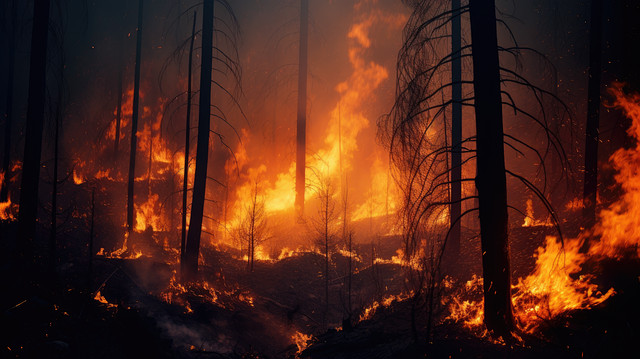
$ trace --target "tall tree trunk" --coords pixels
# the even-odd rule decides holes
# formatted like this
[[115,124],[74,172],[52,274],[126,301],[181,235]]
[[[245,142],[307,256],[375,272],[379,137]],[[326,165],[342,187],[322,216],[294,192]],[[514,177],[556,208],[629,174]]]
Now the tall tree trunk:
[[93,273],[92,275],[93,269],[93,256],[94,234],[94,227],[95,205],[95,188],[96,187],[92,188],[91,197],[90,230],[88,252],[88,261],[87,282],[87,286],[89,293],[91,290],[92,281]]
[[47,45],[49,21],[50,0],[35,0],[30,60],[30,69],[27,116],[27,120],[25,132],[25,145],[21,183],[18,222],[18,237],[20,241],[21,251],[25,261],[33,261],[33,241],[37,224],[38,191],[41,154],[45,98],[47,54]]
[[325,216],[324,227],[324,241],[325,249],[324,247],[325,263],[325,308],[324,315],[325,319],[323,325],[324,323],[325,328],[327,327],[329,310],[329,234],[328,230],[329,224],[329,202],[331,199],[331,197],[328,189],[327,189],[324,206]]
[[514,326],[510,289],[511,273],[509,259],[507,197],[504,152],[500,76],[494,0],[470,0],[470,13],[473,59],[474,88],[477,141],[477,174],[476,183],[479,199],[479,212],[481,232],[481,244],[484,285],[484,303],[485,323],[488,329],[498,335],[508,337]]
[[151,195],[151,184],[152,170],[153,148],[153,129],[151,126],[150,131],[150,135],[149,139],[150,143],[148,163],[148,170],[147,189],[147,199],[149,199]]
[[589,228],[595,224],[596,216],[597,188],[598,184],[597,177],[599,130],[600,90],[601,84],[601,65],[602,21],[601,13],[603,4],[602,0],[591,0],[589,67],[588,94],[588,103],[586,129],[585,156],[585,164],[583,198],[583,214],[585,227]]
[[[59,89],[60,93],[58,99],[57,110],[55,118],[55,127],[54,150],[53,178],[51,198],[51,212],[50,235],[50,247],[51,273],[55,275],[55,269],[57,254],[56,256],[57,218],[57,201],[58,179],[59,151],[59,133],[61,114],[62,94],[62,89]],[[64,71],[64,67],[62,67],[61,73]],[[61,82],[63,77],[61,75]]]
[[296,163],[296,194],[295,205],[297,218],[302,218],[304,214],[305,173],[306,161],[306,112],[307,90],[307,73],[308,31],[308,0],[301,0],[300,21],[299,65],[298,78],[298,98],[297,121],[297,129],[296,142],[297,146]]
[[185,147],[183,181],[182,212],[181,249],[180,255],[181,257],[181,267],[184,260],[184,255],[187,230],[187,203],[189,164],[190,136],[190,127],[192,88],[192,60],[197,12],[194,11],[192,30],[192,33],[190,41],[188,64],[188,78],[187,101],[187,109],[185,123]]
[[15,67],[15,30],[16,8],[17,4],[14,0],[11,4],[11,20],[13,23],[9,32],[9,47],[8,52],[9,58],[7,82],[7,88],[6,107],[4,116],[5,118],[5,123],[3,163],[2,171],[4,177],[0,184],[0,202],[6,202],[8,199],[8,182],[10,177],[11,143],[11,137],[13,116],[12,112],[13,106],[14,69]]
[[133,230],[134,222],[134,196],[135,174],[135,167],[137,147],[137,133],[139,110],[140,69],[141,63],[141,44],[143,13],[143,0],[139,0],[138,19],[138,25],[136,31],[137,42],[136,45],[136,56],[134,80],[133,106],[132,113],[132,129],[130,151],[130,159],[128,175],[127,200],[127,228],[129,236]]
[[451,155],[451,171],[450,218],[451,228],[450,237],[447,244],[450,262],[455,261],[458,256],[460,249],[461,225],[459,218],[461,214],[461,179],[462,175],[461,168],[462,115],[462,110],[461,59],[460,55],[461,47],[461,29],[460,0],[452,0],[452,11],[453,11],[451,23],[452,27],[452,72],[451,76],[452,86],[452,96]]
[[195,280],[197,273],[202,221],[206,191],[206,186],[208,162],[211,95],[212,53],[214,10],[214,0],[204,0],[203,13],[203,18],[200,85],[198,133],[196,155],[196,163],[190,223],[185,250],[183,273],[183,280]]
[[120,132],[122,109],[122,99],[123,95],[122,91],[122,66],[121,66],[118,73],[118,86],[117,93],[118,97],[117,101],[116,118],[115,134],[114,147],[114,151],[113,155],[114,165],[117,169],[119,150]]

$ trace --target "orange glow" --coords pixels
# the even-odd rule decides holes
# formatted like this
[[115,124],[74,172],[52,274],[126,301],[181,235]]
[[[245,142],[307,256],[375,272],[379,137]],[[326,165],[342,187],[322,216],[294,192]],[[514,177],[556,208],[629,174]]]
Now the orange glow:
[[410,298],[414,294],[411,292],[407,292],[405,293],[401,293],[397,295],[389,295],[385,297],[379,301],[374,301],[369,307],[365,307],[358,320],[360,322],[371,319],[380,307],[389,307],[392,303],[404,301]]
[[296,345],[298,349],[296,354],[298,355],[308,347],[309,343],[313,338],[313,336],[302,333],[298,331],[296,331],[291,337],[291,338]]
[[526,215],[522,227],[530,227],[541,226],[550,227],[554,225],[550,217],[548,217],[544,221],[535,219],[534,216],[533,203],[532,199],[527,199],[526,204]]
[[575,239],[566,240],[563,247],[555,237],[547,236],[544,247],[539,247],[536,252],[536,270],[524,279],[519,278],[517,284],[513,286],[514,292],[512,299],[516,314],[524,331],[532,332],[542,320],[548,320],[571,310],[588,309],[605,301],[616,292],[611,287],[605,294],[601,293],[596,284],[590,283],[594,276],[588,275],[581,275],[576,279],[572,279],[582,270],[581,266],[586,260],[586,255],[579,252],[582,241]]
[[115,304],[109,303],[106,298],[102,295],[100,291],[97,291],[93,299],[107,306],[107,308],[115,308],[119,305]]
[[[12,221],[16,219],[14,214],[17,210],[16,205],[11,202],[10,195],[5,202],[0,202],[0,220],[7,220]],[[4,173],[0,171],[0,183],[3,183],[5,179],[4,177]]]
[[[630,149],[620,148],[609,158],[617,172],[615,179],[624,192],[619,199],[598,213],[598,221],[593,228],[581,232],[577,238],[566,239],[562,245],[556,237],[547,236],[544,245],[536,249],[536,269],[525,278],[519,278],[513,288],[512,299],[520,327],[527,332],[533,332],[542,320],[547,320],[573,310],[588,309],[600,304],[616,293],[613,287],[603,293],[593,281],[593,275],[583,274],[574,279],[588,258],[608,257],[613,258],[621,258],[626,252],[639,256],[640,229],[640,94],[625,94],[622,90],[622,84],[614,83],[609,91],[616,98],[613,106],[622,109],[632,121],[628,134],[636,139],[636,146]],[[457,300],[458,304],[450,309],[452,313],[451,318],[471,324],[480,325],[479,321],[470,318],[476,316],[482,303],[472,302],[467,303]],[[582,201],[574,200],[568,205],[569,209],[582,208]],[[587,255],[579,251],[586,240],[589,244]],[[528,202],[527,217],[532,218],[532,209]],[[535,225],[533,218],[529,223]]]
[[614,107],[622,109],[628,118],[632,120],[631,126],[627,131],[628,135],[636,140],[635,147],[627,149],[623,148],[619,149],[610,157],[610,161],[617,172],[615,178],[620,187],[624,190],[624,194],[615,202],[598,214],[598,222],[593,231],[593,235],[601,238],[596,242],[591,244],[589,255],[613,257],[618,258],[626,251],[630,249],[640,256],[640,203],[640,94],[624,94],[621,83],[615,83],[608,90],[615,98]]
[[[308,149],[306,178],[309,186],[313,187],[318,177],[325,178],[338,183],[354,169],[354,156],[360,149],[358,145],[358,135],[366,128],[370,126],[371,120],[365,116],[364,112],[368,107],[368,103],[374,99],[381,84],[389,79],[389,71],[381,65],[367,59],[367,52],[372,43],[369,36],[373,26],[380,24],[399,30],[406,20],[406,15],[389,15],[377,10],[364,15],[352,25],[347,35],[348,48],[348,57],[352,72],[346,80],[338,84],[334,89],[340,96],[328,114],[328,125],[317,149]],[[243,146],[239,145],[235,150],[236,158],[227,162],[225,169],[228,176],[233,177],[236,171],[241,172],[241,178],[235,189],[224,228],[233,228],[241,222],[243,203],[248,203],[256,182],[259,189],[259,195],[264,199],[265,209],[268,215],[294,210],[295,192],[295,162],[281,164],[282,171],[275,173],[263,163],[249,166],[249,159],[260,158],[261,154],[247,153],[247,148],[252,139],[248,131],[242,130],[241,135]],[[373,153],[373,165],[367,175],[370,179],[371,186],[366,198],[360,203],[354,203],[354,214],[350,216],[352,222],[367,218],[390,215],[397,211],[399,201],[396,187],[388,175],[388,167],[383,153]],[[308,189],[305,193],[305,201],[312,201],[313,191]],[[343,197],[339,187],[333,197],[337,200]]]

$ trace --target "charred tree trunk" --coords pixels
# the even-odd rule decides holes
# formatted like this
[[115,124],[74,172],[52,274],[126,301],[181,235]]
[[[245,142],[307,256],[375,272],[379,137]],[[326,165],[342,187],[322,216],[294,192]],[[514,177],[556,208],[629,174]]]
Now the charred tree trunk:
[[305,173],[306,163],[306,112],[307,90],[307,67],[308,37],[308,0],[301,0],[300,21],[299,65],[298,78],[298,98],[297,121],[297,129],[296,142],[297,146],[296,163],[296,194],[295,205],[297,218],[302,218],[304,214]]
[[451,230],[448,245],[448,258],[449,262],[454,262],[460,253],[461,222],[457,219],[461,216],[461,152],[462,130],[462,113],[461,56],[461,29],[460,0],[452,0],[452,11],[453,11],[451,23],[452,29],[452,72],[451,77],[452,81],[452,105],[451,144],[452,148],[451,153],[451,173],[450,216]]
[[602,20],[601,15],[603,2],[600,0],[591,0],[590,31],[589,69],[588,92],[588,103],[586,129],[585,156],[585,164],[583,198],[583,214],[585,227],[589,228],[595,224],[596,217],[597,191],[598,184],[597,173],[599,130],[600,93],[601,81],[601,64]]
[[93,255],[94,233],[94,227],[95,205],[95,187],[93,187],[91,195],[91,209],[90,230],[88,250],[88,262],[87,283],[87,287],[89,292],[91,291],[93,266]]
[[183,280],[195,280],[197,273],[202,221],[206,191],[206,186],[208,162],[210,120],[212,57],[213,28],[214,14],[214,0],[204,0],[203,12],[202,47],[199,107],[198,134],[196,154],[196,163],[190,223],[185,250],[183,272]]
[[27,120],[25,132],[25,145],[21,183],[21,192],[19,204],[18,227],[18,237],[20,241],[21,251],[25,261],[34,261],[32,250],[33,250],[32,242],[34,238],[37,224],[38,190],[42,142],[43,122],[45,101],[47,44],[49,23],[50,0],[35,0],[30,60],[29,90],[28,97]]
[[114,165],[117,169],[119,151],[120,129],[121,124],[122,106],[122,99],[123,95],[122,91],[122,68],[119,69],[118,76],[118,86],[117,93],[118,97],[117,101],[116,118],[115,132],[114,149],[113,157]]
[[256,239],[257,233],[257,222],[259,219],[257,213],[257,204],[258,206],[257,197],[257,191],[258,193],[257,185],[257,181],[254,190],[254,194],[252,202],[251,214],[250,219],[250,241],[249,245],[250,251],[249,261],[250,259],[249,268],[250,272],[253,272],[254,268],[255,253],[255,249],[257,238]]
[[325,213],[324,230],[324,246],[325,268],[324,272],[325,276],[325,299],[324,324],[325,328],[327,327],[329,310],[329,202],[331,198],[329,191],[327,190],[325,199],[324,208]]
[[473,61],[475,108],[477,139],[477,174],[476,183],[479,199],[479,212],[481,232],[481,245],[484,282],[484,303],[485,323],[488,329],[498,335],[507,338],[514,327],[510,289],[511,273],[509,259],[507,198],[504,153],[499,60],[498,53],[495,8],[495,0],[470,0],[470,13]]
[[51,198],[51,213],[50,236],[50,249],[51,265],[52,269],[51,274],[55,273],[56,260],[57,256],[56,254],[57,230],[57,201],[58,179],[59,139],[59,132],[61,113],[62,96],[61,95],[62,89],[60,89],[60,95],[58,99],[57,110],[55,118],[55,128],[54,151],[53,178]]
[[183,264],[187,230],[187,204],[188,178],[190,139],[190,127],[192,87],[192,58],[195,34],[196,18],[197,13],[194,11],[192,33],[190,43],[188,62],[188,78],[187,101],[187,109],[185,123],[185,147],[183,181],[182,212],[182,221],[180,262]]
[[8,183],[10,176],[9,172],[10,168],[11,152],[11,138],[13,115],[13,97],[15,58],[15,32],[16,2],[11,2],[11,21],[14,22],[13,25],[9,31],[9,46],[8,53],[9,57],[8,72],[6,105],[4,117],[5,123],[3,163],[2,172],[5,176],[0,183],[0,202],[6,202],[8,199]]
[[128,175],[127,200],[127,229],[130,237],[134,224],[134,195],[135,173],[135,167],[137,147],[137,131],[139,111],[140,70],[141,62],[141,43],[143,12],[143,0],[139,0],[138,19],[138,25],[136,31],[137,42],[136,45],[136,56],[134,80],[133,106],[132,113],[132,129],[130,151],[130,159]]

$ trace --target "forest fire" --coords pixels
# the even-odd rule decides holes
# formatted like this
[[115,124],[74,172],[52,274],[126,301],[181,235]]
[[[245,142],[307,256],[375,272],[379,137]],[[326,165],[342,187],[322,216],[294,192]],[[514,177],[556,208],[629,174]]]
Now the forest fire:
[[[621,109],[632,122],[627,134],[636,140],[635,147],[628,149],[619,149],[611,156],[610,160],[617,172],[615,179],[624,192],[618,200],[600,211],[598,216],[599,220],[593,228],[585,230],[576,238],[565,239],[561,242],[557,237],[547,236],[544,245],[535,250],[536,264],[534,272],[524,278],[519,278],[513,287],[513,305],[521,330],[532,333],[542,321],[547,321],[571,311],[591,308],[604,302],[616,293],[614,288],[610,288],[604,292],[592,281],[596,278],[593,274],[583,273],[582,268],[588,258],[618,258],[632,250],[639,256],[638,245],[640,237],[637,233],[637,197],[640,193],[639,181],[640,155],[640,94],[625,94],[622,90],[623,84],[615,83],[609,90],[615,99],[613,106]],[[461,301],[458,297],[454,297],[450,309],[451,313],[448,319],[464,322],[467,327],[476,328],[482,325],[482,303],[467,300]],[[531,200],[527,200],[527,215],[523,227],[549,224],[534,220]],[[482,279],[466,282],[467,290],[481,291]],[[588,250],[580,250],[588,240]]]
[[1,357],[226,358],[321,358],[526,357],[622,357],[640,335],[640,104],[639,54],[628,48],[640,32],[630,19],[640,18],[640,5],[590,0],[589,15],[580,1],[497,4],[494,0],[408,1],[210,0],[90,2],[81,6],[39,0],[3,2],[0,48],[0,136],[0,239],[4,288],[0,320],[8,333],[0,344]]

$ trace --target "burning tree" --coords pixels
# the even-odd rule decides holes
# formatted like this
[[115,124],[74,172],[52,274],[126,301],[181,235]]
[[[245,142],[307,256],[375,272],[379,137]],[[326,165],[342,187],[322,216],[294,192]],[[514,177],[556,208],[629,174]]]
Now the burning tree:
[[137,134],[139,109],[140,87],[140,74],[141,58],[142,36],[143,14],[143,0],[139,0],[138,15],[138,22],[136,30],[136,53],[133,98],[133,105],[131,134],[130,145],[130,157],[128,175],[127,198],[127,227],[128,235],[130,238],[134,225],[134,191],[137,145]]
[[[553,94],[532,83],[507,65],[512,61],[517,68],[522,53],[540,54],[533,49],[519,47],[503,20],[496,20],[494,0],[472,0],[458,7],[432,1],[413,2],[414,11],[405,29],[404,42],[398,58],[396,101],[390,115],[381,122],[381,128],[396,170],[395,176],[404,194],[403,221],[406,253],[410,258],[418,255],[426,243],[427,265],[422,268],[427,280],[418,280],[418,291],[426,290],[427,299],[433,295],[434,287],[421,288],[423,283],[435,283],[438,272],[427,268],[438,268],[444,251],[462,216],[479,211],[484,291],[484,321],[488,329],[498,336],[508,337],[515,328],[511,304],[511,275],[509,259],[508,230],[507,174],[518,180],[536,195],[546,207],[559,230],[555,212],[545,197],[545,187],[539,189],[531,180],[505,168],[505,146],[519,154],[533,153],[545,177],[544,161],[549,152],[555,152],[562,160],[566,160],[558,137],[548,129],[548,114],[544,110],[544,99],[549,97],[559,101]],[[514,115],[530,119],[542,129],[547,143],[546,152],[539,151],[521,139],[503,131],[503,107],[513,110]],[[475,134],[457,138],[459,124],[453,118],[451,126],[446,118],[452,106],[455,117],[465,107],[475,111]],[[542,109],[540,118],[516,102],[517,96],[506,88],[513,85],[523,88],[535,99],[535,104]],[[457,22],[468,14],[470,18],[470,45],[456,38],[461,35]],[[499,47],[497,23],[503,25],[513,44]],[[461,64],[473,69],[473,78],[458,76]],[[463,188],[459,197],[455,188],[460,184],[475,184],[476,196],[471,186]],[[450,143],[447,134],[450,125],[455,132]],[[463,212],[455,209],[457,202],[465,205]],[[427,235],[440,232],[449,224],[445,235]],[[471,94],[459,99],[460,87],[463,93]],[[458,155],[464,156],[459,161],[454,158]]]

